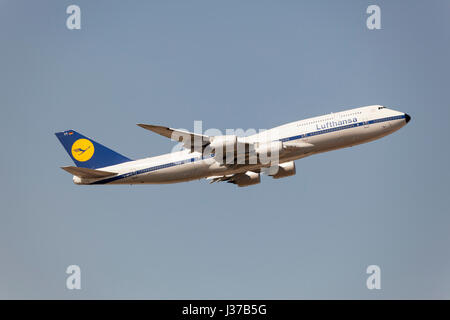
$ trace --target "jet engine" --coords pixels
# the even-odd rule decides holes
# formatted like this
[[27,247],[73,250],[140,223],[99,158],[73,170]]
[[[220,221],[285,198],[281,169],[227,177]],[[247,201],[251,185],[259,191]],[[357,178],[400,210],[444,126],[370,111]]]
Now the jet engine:
[[240,175],[232,182],[234,183],[240,187],[243,187],[252,185],[259,184],[261,180],[260,179],[260,175],[261,174],[250,171],[248,171],[245,173]]
[[296,174],[296,170],[294,161],[290,161],[288,162],[282,163],[278,165],[278,170],[276,174],[272,175],[271,176],[275,179],[277,179],[295,175]]

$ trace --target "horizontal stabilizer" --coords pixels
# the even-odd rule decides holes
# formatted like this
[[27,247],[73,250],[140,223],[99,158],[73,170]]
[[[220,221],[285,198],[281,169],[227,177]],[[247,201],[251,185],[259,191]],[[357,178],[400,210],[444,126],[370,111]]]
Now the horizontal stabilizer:
[[64,170],[72,174],[81,178],[90,179],[101,178],[113,176],[117,175],[117,173],[99,170],[70,166],[66,166],[68,167],[60,167]]

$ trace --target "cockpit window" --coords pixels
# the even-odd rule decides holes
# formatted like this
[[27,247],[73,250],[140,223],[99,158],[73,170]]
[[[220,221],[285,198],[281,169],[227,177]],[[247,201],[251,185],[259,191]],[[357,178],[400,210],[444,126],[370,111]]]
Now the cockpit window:
[[377,108],[379,109],[378,110],[386,108],[387,107],[381,106]]

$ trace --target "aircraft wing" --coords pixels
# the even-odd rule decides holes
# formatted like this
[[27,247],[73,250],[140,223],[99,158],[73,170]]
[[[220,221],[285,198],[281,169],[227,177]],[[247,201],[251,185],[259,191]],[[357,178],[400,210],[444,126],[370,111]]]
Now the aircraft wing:
[[[175,129],[167,127],[154,125],[144,124],[136,124],[143,128],[154,132],[175,141],[182,142],[185,148],[190,149],[193,153],[193,151],[197,151],[202,152],[204,147],[208,145],[211,141],[210,137],[205,135],[198,134],[182,130]],[[195,150],[196,146],[201,147],[202,150]]]
[[[197,151],[199,152],[203,152],[205,147],[212,143],[217,137],[211,137],[204,135],[162,126],[153,125],[145,124],[137,124],[138,126],[156,133],[175,141],[182,142],[185,148],[191,150],[191,152]],[[301,150],[305,152],[315,146],[309,143],[301,141],[283,141],[283,148],[289,150]],[[242,144],[246,154],[248,154],[252,144],[238,139],[237,144]],[[220,136],[217,138],[222,138]]]
[[60,167],[64,170],[72,174],[81,178],[91,179],[108,177],[117,175],[117,173],[105,171],[86,168],[80,167],[69,166],[65,167]]

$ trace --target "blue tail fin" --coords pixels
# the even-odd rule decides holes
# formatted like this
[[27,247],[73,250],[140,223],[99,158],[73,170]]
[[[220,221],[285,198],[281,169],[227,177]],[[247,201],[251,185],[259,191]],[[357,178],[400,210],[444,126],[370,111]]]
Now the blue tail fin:
[[88,138],[73,130],[68,130],[66,131],[54,133],[76,165],[78,167],[94,169],[110,166],[129,161],[132,160],[104,146],[89,138]]

